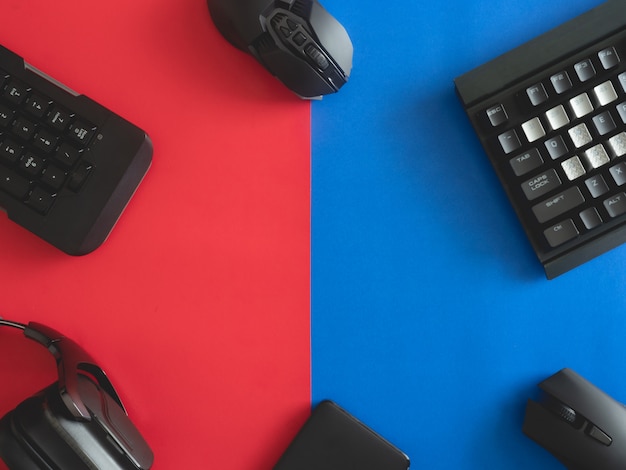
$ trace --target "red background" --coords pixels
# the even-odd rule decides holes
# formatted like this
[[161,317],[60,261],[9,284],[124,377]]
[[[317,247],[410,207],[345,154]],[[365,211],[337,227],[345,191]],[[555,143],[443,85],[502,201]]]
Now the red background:
[[[67,256],[0,215],[0,317],[23,322],[35,321],[49,325],[81,344],[109,374],[133,419],[155,451],[155,470],[182,468],[270,469],[309,413],[310,399],[309,266],[310,108],[260,68],[254,60],[226,43],[212,25],[204,0],[110,0],[95,3],[75,0],[5,0],[0,43],[24,57],[28,62],[142,127],[151,137],[155,147],[153,166],[106,243],[92,254],[78,258]],[[0,330],[0,415],[55,379],[54,361],[43,348],[7,328]]]

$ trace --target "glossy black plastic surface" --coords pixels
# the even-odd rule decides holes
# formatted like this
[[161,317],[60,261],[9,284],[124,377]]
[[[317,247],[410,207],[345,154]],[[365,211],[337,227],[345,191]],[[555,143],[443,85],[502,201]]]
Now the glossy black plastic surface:
[[350,75],[352,66],[353,46],[345,28],[316,1],[308,0],[283,1],[279,0],[207,0],[208,6],[214,23],[222,35],[234,46],[253,55],[266,69],[302,98],[315,98],[338,91],[346,82]]

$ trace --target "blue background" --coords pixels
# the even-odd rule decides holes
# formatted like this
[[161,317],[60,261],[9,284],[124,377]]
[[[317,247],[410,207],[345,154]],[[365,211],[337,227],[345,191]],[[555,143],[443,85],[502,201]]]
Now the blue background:
[[598,0],[465,0],[442,2],[325,0],[324,5],[347,27],[355,47],[354,68],[349,83],[338,93],[312,105],[312,366],[313,402],[330,397],[409,454],[414,469],[556,469],[564,467],[521,432],[526,399],[537,396],[537,382],[568,366],[619,400],[626,401],[625,346],[623,338],[626,325],[626,246],[620,247],[550,282],[546,278],[454,92],[453,78],[600,4]]

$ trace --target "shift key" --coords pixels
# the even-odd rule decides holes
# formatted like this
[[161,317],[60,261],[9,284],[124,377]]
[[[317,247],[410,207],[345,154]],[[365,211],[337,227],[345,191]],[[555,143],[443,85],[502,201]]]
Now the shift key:
[[574,186],[532,207],[532,209],[537,219],[541,224],[556,217],[576,207],[586,201],[578,187]]

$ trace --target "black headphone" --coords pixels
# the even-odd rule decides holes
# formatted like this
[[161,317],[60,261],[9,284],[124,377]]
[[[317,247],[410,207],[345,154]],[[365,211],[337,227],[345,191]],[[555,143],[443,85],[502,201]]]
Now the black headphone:
[[27,325],[0,319],[0,325],[21,329],[26,337],[36,341],[48,349],[56,360],[59,380],[24,401],[0,419],[0,457],[11,470],[148,470],[153,464],[153,452],[129,418],[117,393],[104,372],[78,344],[46,326],[32,322]]

